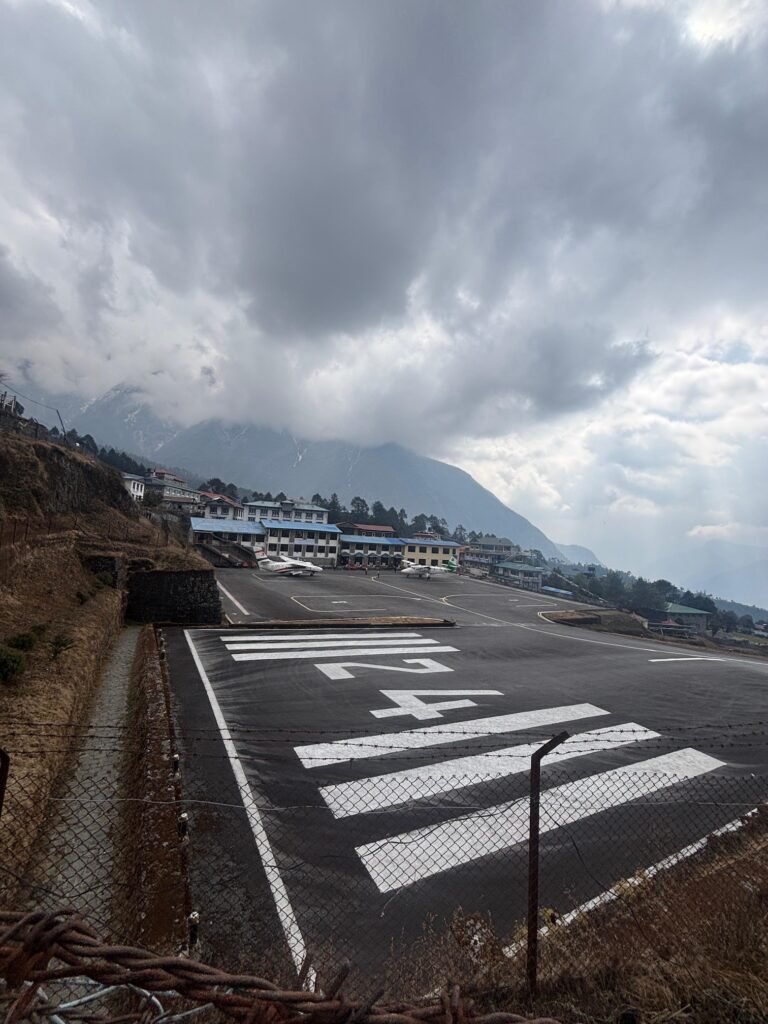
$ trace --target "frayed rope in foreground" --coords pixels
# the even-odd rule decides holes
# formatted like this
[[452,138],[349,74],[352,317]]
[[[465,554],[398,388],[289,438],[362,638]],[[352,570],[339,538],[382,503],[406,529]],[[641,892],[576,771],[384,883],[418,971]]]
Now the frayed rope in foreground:
[[[364,1002],[346,1001],[342,989],[350,968],[345,966],[324,991],[286,991],[265,979],[248,975],[233,975],[188,958],[160,956],[144,949],[102,943],[95,932],[71,909],[54,912],[34,911],[27,913],[0,911],[0,974],[9,992],[17,995],[5,1017],[6,1024],[15,1024],[44,1009],[35,1002],[44,999],[43,984],[68,979],[88,979],[101,985],[182,997],[201,1006],[210,1004],[228,1017],[248,1024],[426,1024],[557,1024],[550,1017],[534,1020],[512,1013],[474,1014],[472,1001],[461,996],[458,985],[430,1005],[419,1006],[401,1003],[377,1006],[381,991]],[[162,1015],[167,1020],[156,1000],[148,1000],[140,1013],[120,1015],[119,1021],[150,1021]],[[100,1024],[109,1024],[110,1017],[98,1017]],[[160,1013],[148,1013],[154,1002]],[[44,1011],[49,1017],[52,1011],[48,1005]]]

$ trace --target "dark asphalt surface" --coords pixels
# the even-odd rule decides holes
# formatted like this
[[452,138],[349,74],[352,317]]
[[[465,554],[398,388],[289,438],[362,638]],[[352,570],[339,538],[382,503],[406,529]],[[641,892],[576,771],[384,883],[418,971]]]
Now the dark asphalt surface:
[[[318,962],[347,954],[364,970],[379,963],[390,947],[416,938],[426,917],[449,918],[456,906],[490,913],[502,937],[508,937],[525,912],[526,849],[502,804],[527,797],[527,773],[493,773],[501,748],[540,743],[563,728],[576,735],[608,729],[620,740],[608,749],[576,748],[580,756],[543,766],[543,790],[569,785],[543,813],[541,904],[565,912],[605,891],[617,880],[680,850],[753,807],[768,787],[768,753],[761,723],[768,718],[768,663],[730,656],[696,661],[697,650],[550,625],[538,613],[573,604],[459,577],[412,580],[387,572],[379,578],[338,571],[311,578],[285,578],[239,569],[218,572],[226,612],[238,629],[167,631],[172,690],[184,757],[184,795],[190,802],[190,864],[193,901],[202,914],[203,952],[225,958],[234,947],[258,956],[269,945],[284,960],[286,930],[295,960],[306,944]],[[355,652],[365,633],[347,631],[357,646],[342,655],[329,654],[346,617],[416,614],[452,618],[457,627],[398,629],[418,636],[391,640],[374,653]],[[409,689],[474,691],[470,693],[421,695],[424,705],[454,699],[473,702],[424,719],[410,718],[401,692]],[[550,722],[509,722],[495,735],[467,736],[468,723],[574,705]],[[278,632],[260,636],[259,620],[338,618],[339,628]],[[442,726],[439,742],[405,749],[397,734]],[[228,752],[221,738],[206,685],[232,738]],[[472,846],[499,838],[499,850],[481,857]],[[257,823],[244,814],[241,791],[258,806]],[[351,760],[348,748],[315,746],[360,737]],[[679,759],[651,771],[644,762],[671,754]],[[418,677],[410,672],[430,667],[405,660],[425,658],[438,664]],[[435,784],[447,761],[456,777]],[[629,777],[605,774],[635,766]],[[232,761],[245,773],[238,787]],[[236,642],[254,645],[252,650],[227,648]],[[257,655],[259,660],[237,661],[241,654]],[[455,648],[431,655],[428,647]]]

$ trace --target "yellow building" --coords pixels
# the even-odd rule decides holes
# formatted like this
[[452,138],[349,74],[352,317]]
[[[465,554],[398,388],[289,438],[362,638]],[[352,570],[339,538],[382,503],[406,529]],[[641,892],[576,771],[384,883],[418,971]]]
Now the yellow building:
[[458,558],[460,545],[453,541],[443,540],[433,533],[416,533],[412,538],[401,538],[403,559],[415,564],[431,566],[444,566],[453,558]]

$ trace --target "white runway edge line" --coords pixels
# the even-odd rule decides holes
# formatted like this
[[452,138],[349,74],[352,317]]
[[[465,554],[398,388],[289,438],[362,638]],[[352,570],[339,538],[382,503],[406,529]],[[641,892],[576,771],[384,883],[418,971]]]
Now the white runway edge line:
[[[356,648],[360,647],[403,646],[403,640],[393,639],[379,640],[357,639],[333,640],[313,640],[297,639],[291,640],[260,642],[231,642],[226,644],[227,650],[233,651],[256,650],[271,650],[306,649],[321,650],[325,648],[342,647]],[[439,644],[437,640],[419,637],[408,641],[408,645],[420,645],[427,646]]]
[[427,651],[431,654],[439,653],[458,652],[457,648],[450,646],[433,646],[427,647],[423,646],[391,647],[366,647],[362,648],[336,647],[330,650],[321,649],[282,651],[267,651],[235,653],[230,656],[236,661],[251,661],[313,659],[346,656],[354,653],[354,657],[375,656],[387,654],[395,655],[421,653]]
[[[284,882],[281,875],[258,808],[218,701],[189,632],[185,629],[184,634],[211,706],[238,788],[240,795],[273,898],[278,916],[297,972],[301,970],[307,955],[307,948],[303,937]],[[310,968],[304,986],[311,991],[315,987],[315,970]]]
[[[355,848],[380,892],[388,892],[524,842],[528,831],[529,798],[525,797],[440,824],[397,835]],[[711,771],[723,766],[723,762],[691,748],[685,749],[608,771],[547,790],[541,796],[542,834]],[[632,786],[625,785],[631,778]]]
[[247,610],[219,581],[217,581],[217,586],[221,591],[238,609],[242,614],[246,616],[250,614]]
[[[541,743],[520,745],[486,753],[457,758],[384,775],[323,787],[320,792],[335,817],[345,817],[390,807],[431,796],[472,786],[489,780],[507,777],[528,771],[532,754],[541,747]],[[661,735],[632,722],[573,735],[547,757],[547,765],[652,739],[657,739]]]
[[295,752],[305,767],[311,768],[422,748],[435,745],[457,742],[563,722],[606,715],[610,713],[589,703],[540,709],[461,722],[448,723],[396,732],[363,736],[295,747]]

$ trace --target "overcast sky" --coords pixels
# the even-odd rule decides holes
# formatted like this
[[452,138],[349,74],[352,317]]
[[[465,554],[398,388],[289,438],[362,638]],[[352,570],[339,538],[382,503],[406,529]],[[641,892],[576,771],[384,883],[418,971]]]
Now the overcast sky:
[[768,543],[768,5],[762,0],[391,0],[163,1],[0,0],[0,366],[50,391],[93,396],[120,382],[140,384],[154,402],[186,422],[215,415],[287,428],[301,437],[400,442],[461,465],[557,540],[588,543],[617,564],[630,564],[689,535]]

